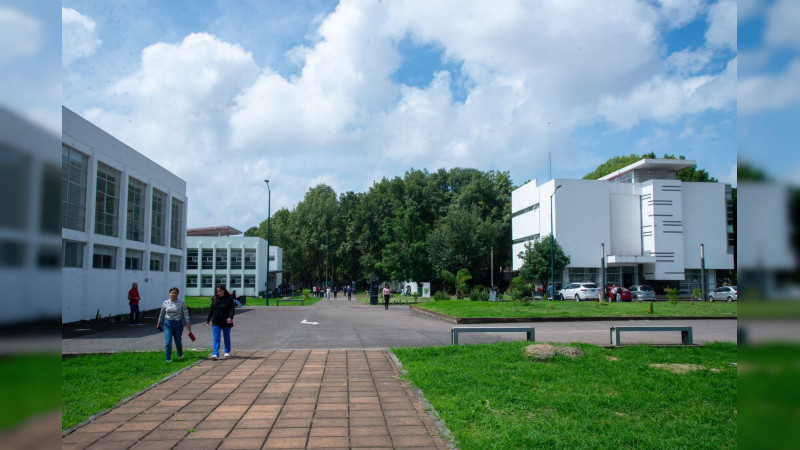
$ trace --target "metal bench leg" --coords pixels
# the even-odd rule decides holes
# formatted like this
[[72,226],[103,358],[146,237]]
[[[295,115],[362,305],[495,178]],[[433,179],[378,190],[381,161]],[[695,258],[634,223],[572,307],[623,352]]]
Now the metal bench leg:
[[451,330],[451,341],[452,345],[458,345],[458,332],[455,330]]
[[693,345],[693,338],[692,331],[691,329],[689,330],[682,330],[681,332],[682,344],[685,345]]
[[530,331],[526,332],[527,338],[527,340],[531,342],[535,342],[535,329],[534,331]]

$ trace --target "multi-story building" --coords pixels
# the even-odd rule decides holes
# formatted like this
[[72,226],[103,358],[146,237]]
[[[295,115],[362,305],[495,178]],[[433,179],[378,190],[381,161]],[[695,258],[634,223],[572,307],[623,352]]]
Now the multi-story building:
[[[225,285],[230,292],[236,291],[237,295],[257,296],[264,291],[267,274],[266,264],[267,244],[265,240],[259,237],[247,237],[239,235],[240,231],[227,227],[213,227],[187,230],[187,251],[185,284],[187,295],[198,296],[212,296],[217,285]],[[269,287],[272,292],[282,284],[282,247],[269,246]]]
[[572,260],[564,272],[556,275],[556,284],[580,281],[602,281],[603,258],[605,258],[606,282],[627,286],[643,283],[657,287],[678,286],[684,294],[701,287],[701,244],[704,254],[706,288],[711,289],[717,285],[717,275],[733,269],[734,238],[730,186],[722,183],[702,183],[682,182],[676,178],[676,171],[695,165],[693,160],[644,159],[597,180],[553,179],[539,186],[535,179],[512,192],[512,235],[513,269],[518,270],[523,263],[519,256],[526,243],[551,234]]
[[186,182],[67,108],[62,106],[62,179],[61,186],[62,282],[62,323],[129,313],[127,293],[133,283],[137,282],[141,298],[140,309],[144,311],[160,307],[170,288],[183,285],[187,207]]

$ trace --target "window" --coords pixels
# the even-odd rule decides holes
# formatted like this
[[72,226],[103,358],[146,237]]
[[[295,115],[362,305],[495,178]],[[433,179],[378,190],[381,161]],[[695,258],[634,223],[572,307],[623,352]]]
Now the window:
[[233,271],[233,269],[242,269],[242,249],[231,249],[231,262],[230,267]]
[[196,288],[197,286],[198,279],[197,275],[187,275],[186,278],[186,287],[189,288]]
[[0,241],[0,267],[23,267],[25,259],[24,257],[25,251],[25,247],[22,243],[10,241]]
[[204,288],[211,288],[213,287],[212,282],[212,276],[210,275],[202,275],[201,280],[201,287]]
[[269,255],[269,261],[275,261],[275,256],[273,255]]
[[202,260],[201,258],[202,265],[202,269],[213,269],[213,249],[202,249]]
[[539,203],[534,204],[534,205],[527,207],[512,214],[512,218],[514,218],[531,211],[534,211],[539,209]]
[[156,271],[160,272],[164,270],[164,254],[160,253],[151,252],[150,255],[149,271]]
[[726,205],[727,231],[727,254],[734,254],[736,243],[735,223],[733,209],[732,189],[730,185],[725,185]]
[[[30,217],[29,210],[39,203],[38,199],[32,199],[30,179],[33,171],[33,164],[30,155],[15,151],[4,144],[0,144],[0,179],[2,183],[0,199],[0,223],[0,229],[25,230],[29,228]],[[4,260],[6,255],[0,255]]]
[[37,248],[36,263],[38,268],[60,269],[61,263],[60,259],[61,253],[61,249],[58,248],[51,245],[43,245]]
[[172,198],[170,240],[170,247],[177,249],[182,249],[182,238],[185,234],[185,230],[183,224],[183,203],[175,198]]
[[165,229],[166,203],[167,195],[163,192],[153,188],[152,205],[151,234],[151,244],[165,246]]
[[241,275],[231,275],[230,278],[230,288],[232,289],[237,288],[241,288],[242,286],[242,279]]
[[198,249],[187,249],[187,270],[196,270],[198,267]]
[[[569,278],[569,282],[597,281],[599,281],[599,268],[592,268],[570,267],[568,270]],[[559,274],[556,274],[557,279]]]
[[255,275],[245,275],[244,278],[244,287],[247,288],[254,288],[255,286]]
[[117,237],[118,233],[119,197],[119,182],[120,172],[102,163],[98,163],[97,174],[96,206],[95,219],[95,233],[108,236]]
[[512,244],[524,243],[526,242],[538,240],[540,236],[540,234],[536,233],[538,234],[531,235],[521,238],[516,239],[512,241]]
[[129,177],[128,188],[127,211],[127,222],[126,239],[135,241],[144,242],[144,206],[145,184],[133,178]]
[[245,269],[256,269],[256,253],[255,249],[249,249],[244,252],[245,256],[244,261],[245,265]]
[[125,270],[143,270],[143,262],[144,256],[143,251],[130,249],[126,249],[125,260]]
[[170,255],[169,266],[169,271],[172,272],[180,272],[181,257],[177,255]]
[[227,276],[225,275],[216,275],[214,284],[215,286],[219,285],[223,285],[227,287]]
[[69,147],[62,145],[62,177],[61,192],[62,200],[61,205],[62,227],[85,232],[86,199],[88,176],[88,156],[81,153]]
[[93,268],[106,269],[116,269],[116,254],[118,248],[100,245],[94,245],[93,258],[93,262],[92,264]]
[[227,249],[216,249],[216,255],[215,260],[217,269],[227,269]]
[[85,245],[83,243],[65,240],[62,244],[63,263],[63,267],[74,267],[79,268],[83,267],[84,249]]

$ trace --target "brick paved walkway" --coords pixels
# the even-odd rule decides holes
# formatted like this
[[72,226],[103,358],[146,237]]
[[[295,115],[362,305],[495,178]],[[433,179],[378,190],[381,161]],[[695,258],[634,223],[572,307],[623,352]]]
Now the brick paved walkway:
[[440,437],[436,427],[415,395],[396,376],[396,367],[385,350],[305,350],[245,351],[235,352],[232,358],[220,361],[203,361],[62,438],[62,448],[157,449],[184,448],[193,449],[331,448],[448,448],[448,443]]

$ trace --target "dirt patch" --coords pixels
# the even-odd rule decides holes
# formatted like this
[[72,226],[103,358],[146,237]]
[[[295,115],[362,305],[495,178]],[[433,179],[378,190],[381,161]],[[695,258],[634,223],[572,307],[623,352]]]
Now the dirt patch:
[[549,344],[532,344],[534,345],[527,346],[524,351],[526,355],[527,355],[535,360],[542,361],[548,360],[557,354],[560,354],[569,357],[579,357],[584,356],[584,352],[580,349],[573,347],[556,346]]
[[694,364],[650,364],[649,367],[654,368],[658,368],[670,371],[670,372],[678,374],[684,374],[700,370],[707,370],[707,368],[703,366]]

